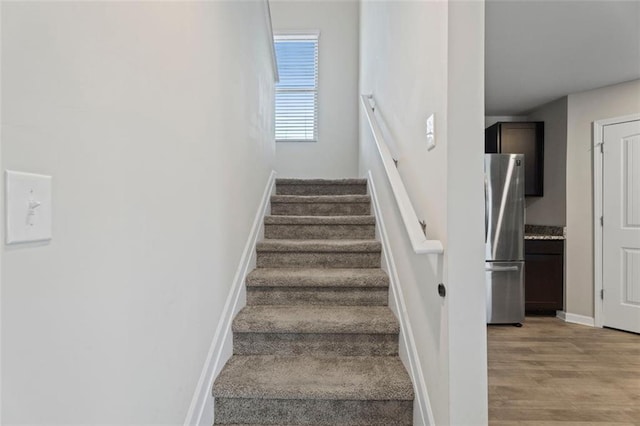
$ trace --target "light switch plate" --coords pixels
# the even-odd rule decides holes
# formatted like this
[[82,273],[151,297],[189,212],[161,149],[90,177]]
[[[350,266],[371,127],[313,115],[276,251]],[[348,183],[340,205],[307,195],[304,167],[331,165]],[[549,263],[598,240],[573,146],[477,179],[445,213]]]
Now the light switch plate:
[[434,120],[435,122],[434,114],[432,114],[427,118],[426,123],[427,148],[428,152],[435,148],[436,143],[435,140],[435,134],[434,127],[435,125]]
[[6,243],[10,244],[48,240],[52,239],[52,177],[48,176],[7,170],[5,177],[6,232]]
[[429,134],[434,134],[434,114],[432,114],[427,118],[426,123],[426,133]]

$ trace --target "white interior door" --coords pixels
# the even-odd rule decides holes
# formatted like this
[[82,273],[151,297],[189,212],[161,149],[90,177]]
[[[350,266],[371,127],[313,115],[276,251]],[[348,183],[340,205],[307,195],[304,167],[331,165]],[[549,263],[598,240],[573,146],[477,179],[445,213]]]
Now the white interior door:
[[604,291],[603,310],[603,325],[610,327],[640,333],[640,120],[636,120],[604,126],[603,133],[604,149],[603,172],[603,286]]

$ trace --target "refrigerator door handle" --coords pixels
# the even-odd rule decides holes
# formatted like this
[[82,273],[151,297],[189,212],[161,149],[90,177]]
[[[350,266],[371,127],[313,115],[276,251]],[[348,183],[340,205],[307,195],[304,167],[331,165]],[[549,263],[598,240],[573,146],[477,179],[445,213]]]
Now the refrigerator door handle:
[[487,241],[488,231],[488,213],[489,215],[488,208],[488,184],[487,179],[485,176],[484,184],[485,190],[484,195],[485,193],[485,245]]
[[485,271],[494,272],[505,272],[516,271],[519,269],[518,266],[492,266],[488,267],[485,267]]

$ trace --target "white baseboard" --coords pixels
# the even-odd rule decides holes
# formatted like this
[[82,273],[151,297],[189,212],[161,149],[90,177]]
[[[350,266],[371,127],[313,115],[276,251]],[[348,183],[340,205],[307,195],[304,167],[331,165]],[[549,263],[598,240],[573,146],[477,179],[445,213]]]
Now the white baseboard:
[[276,172],[272,171],[266,186],[249,235],[224,306],[220,321],[217,327],[184,423],[184,426],[209,426],[213,424],[213,406],[212,387],[215,378],[232,353],[231,325],[236,313],[243,307],[239,304],[245,300],[240,298],[246,276],[250,269],[255,263],[255,248],[257,240],[263,233],[263,219],[268,210],[270,203],[270,198],[275,182]]
[[423,372],[419,360],[411,325],[408,317],[403,295],[393,257],[376,191],[371,171],[369,171],[367,176],[369,191],[376,220],[376,226],[380,236],[383,250],[382,255],[390,280],[391,294],[401,330],[401,337],[400,342],[404,344],[406,359],[402,359],[408,366],[409,374],[414,385],[417,410],[414,414],[414,424],[422,426],[435,425],[435,421],[431,407]]
[[594,327],[595,325],[595,321],[593,317],[591,317],[575,314],[567,313],[563,311],[557,311],[557,317],[565,321],[565,322],[579,324],[587,326]]

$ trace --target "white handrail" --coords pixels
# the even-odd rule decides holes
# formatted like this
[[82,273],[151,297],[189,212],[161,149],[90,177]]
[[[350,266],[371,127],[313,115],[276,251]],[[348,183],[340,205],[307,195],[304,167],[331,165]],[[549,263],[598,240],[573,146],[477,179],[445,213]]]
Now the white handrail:
[[269,0],[264,0],[265,9],[265,16],[267,24],[267,28],[270,39],[270,50],[271,62],[273,70],[274,76],[274,80],[277,84],[279,81],[279,74],[276,55],[275,50],[275,42],[273,29],[272,25],[272,21]]
[[380,128],[374,115],[374,111],[369,101],[373,99],[373,95],[361,95],[361,101],[369,124],[388,179],[413,249],[416,254],[442,254],[444,250],[441,240],[430,240],[426,238],[402,180],[398,170],[396,169],[394,160],[384,139]]

